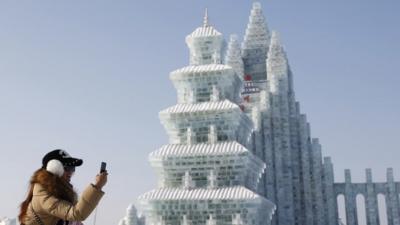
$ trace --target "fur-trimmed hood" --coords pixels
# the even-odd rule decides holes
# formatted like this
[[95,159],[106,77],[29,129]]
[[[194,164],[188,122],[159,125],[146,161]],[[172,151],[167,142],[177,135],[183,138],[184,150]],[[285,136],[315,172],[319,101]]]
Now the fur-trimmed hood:
[[74,203],[77,201],[77,195],[75,191],[73,189],[72,185],[63,179],[49,172],[44,169],[41,169],[34,173],[30,181],[31,185],[37,184],[36,183],[41,185],[50,195],[53,195],[58,198],[65,200],[69,202]]

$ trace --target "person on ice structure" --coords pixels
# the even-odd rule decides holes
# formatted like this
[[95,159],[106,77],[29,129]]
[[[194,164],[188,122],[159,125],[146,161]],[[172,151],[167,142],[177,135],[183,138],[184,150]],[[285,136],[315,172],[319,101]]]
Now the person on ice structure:
[[82,165],[83,160],[71,157],[66,151],[59,149],[50,152],[45,155],[42,160],[42,167],[35,172],[31,178],[27,198],[21,203],[20,207],[19,220],[22,225],[79,225],[81,221],[85,220],[95,208],[104,194],[102,188],[107,182],[107,171],[99,173],[95,179],[95,183],[90,184],[83,192],[78,201],[77,195],[70,183],[71,178],[75,171],[75,167]]

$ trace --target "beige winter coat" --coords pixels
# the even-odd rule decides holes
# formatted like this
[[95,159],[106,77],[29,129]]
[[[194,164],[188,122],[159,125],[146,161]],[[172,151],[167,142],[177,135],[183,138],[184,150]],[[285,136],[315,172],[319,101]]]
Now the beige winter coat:
[[64,200],[57,199],[57,198],[51,195],[44,189],[42,185],[36,183],[34,186],[32,200],[28,207],[27,213],[25,218],[23,222],[26,225],[40,225],[36,221],[33,213],[32,208],[40,218],[45,225],[56,225],[57,221],[61,219],[71,221],[82,221],[86,219],[96,207],[98,203],[104,194],[105,193],[97,189],[90,185],[84,190],[76,204],[72,204]]

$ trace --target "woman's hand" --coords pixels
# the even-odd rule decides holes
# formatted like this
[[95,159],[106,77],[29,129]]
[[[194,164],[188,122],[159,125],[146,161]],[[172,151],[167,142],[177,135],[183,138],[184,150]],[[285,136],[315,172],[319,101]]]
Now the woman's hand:
[[94,185],[100,189],[101,190],[103,186],[107,183],[107,178],[108,174],[107,171],[103,171],[105,172],[102,172],[96,176],[96,180]]

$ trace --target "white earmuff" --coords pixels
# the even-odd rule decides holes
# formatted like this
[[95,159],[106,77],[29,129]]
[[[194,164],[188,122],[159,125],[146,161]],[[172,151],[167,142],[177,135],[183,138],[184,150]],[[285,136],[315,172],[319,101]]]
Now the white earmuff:
[[58,176],[59,177],[63,176],[64,172],[64,167],[62,163],[58,160],[55,159],[51,160],[47,163],[46,170],[51,173]]

